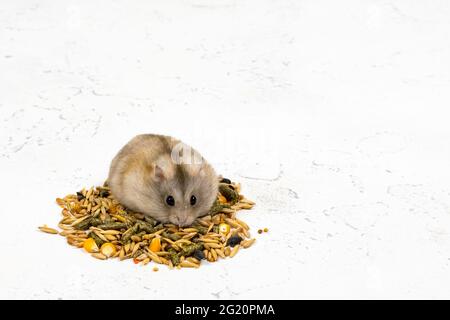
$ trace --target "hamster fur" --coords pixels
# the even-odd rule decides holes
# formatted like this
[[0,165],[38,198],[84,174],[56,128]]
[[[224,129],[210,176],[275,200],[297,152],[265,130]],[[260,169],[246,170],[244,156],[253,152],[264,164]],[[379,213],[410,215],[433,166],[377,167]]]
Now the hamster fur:
[[112,161],[109,172],[108,183],[112,193],[121,204],[134,211],[142,213],[164,223],[171,223],[181,226],[191,225],[196,219],[208,213],[217,196],[218,190],[218,178],[212,166],[205,161],[199,153],[178,140],[167,136],[148,134],[143,134],[135,137],[122,148]]

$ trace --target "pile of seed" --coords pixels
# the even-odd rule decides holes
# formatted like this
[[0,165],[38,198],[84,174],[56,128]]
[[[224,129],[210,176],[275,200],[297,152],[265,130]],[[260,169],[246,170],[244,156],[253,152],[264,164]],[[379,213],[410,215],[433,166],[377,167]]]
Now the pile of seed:
[[250,238],[249,227],[246,223],[236,217],[236,212],[242,209],[251,209],[255,203],[247,199],[240,193],[240,184],[234,183],[227,179],[221,179],[219,185],[219,193],[216,201],[212,207],[209,214],[199,219],[190,227],[182,228],[172,224],[162,224],[143,214],[126,209],[115,200],[106,184],[101,186],[84,190],[56,199],[57,204],[62,208],[62,219],[58,225],[62,232],[46,226],[38,227],[41,231],[66,237],[68,244],[83,249],[98,259],[105,260],[109,258],[117,258],[121,260],[131,259],[137,264],[145,265],[152,261],[158,264],[164,264],[172,268],[191,267],[198,268],[204,259],[210,262],[214,262],[221,258],[234,257],[241,248],[249,248],[256,240]]

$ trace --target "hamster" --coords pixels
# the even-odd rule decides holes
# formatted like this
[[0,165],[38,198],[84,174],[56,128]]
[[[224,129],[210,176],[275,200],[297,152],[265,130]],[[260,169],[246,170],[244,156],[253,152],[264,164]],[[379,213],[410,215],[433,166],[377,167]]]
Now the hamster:
[[207,214],[217,197],[219,180],[212,166],[204,160],[202,156],[196,151],[180,141],[172,137],[152,134],[143,134],[135,137],[122,148],[112,161],[107,182],[113,195],[122,205],[132,210],[145,214],[163,223],[171,223],[182,227],[191,225],[197,218]]

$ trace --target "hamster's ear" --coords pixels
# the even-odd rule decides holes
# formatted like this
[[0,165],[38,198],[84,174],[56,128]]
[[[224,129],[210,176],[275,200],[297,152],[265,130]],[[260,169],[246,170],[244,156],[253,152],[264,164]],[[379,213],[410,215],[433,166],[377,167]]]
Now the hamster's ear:
[[165,157],[162,157],[158,159],[158,160],[151,164],[151,174],[154,181],[159,182],[172,179],[174,175],[174,167],[171,163],[170,156],[169,158]]
[[204,177],[206,173],[206,167],[204,163],[198,164],[193,163],[195,164],[186,165],[185,168],[189,173],[191,175],[195,177],[196,176]]
[[199,176],[203,178],[205,177],[207,173],[206,174],[206,170],[205,166],[202,166],[199,171]]
[[159,165],[157,164],[153,164],[152,166],[153,172],[152,177],[156,182],[160,182],[166,179],[163,168]]
[[215,175],[216,176],[216,180],[218,179],[214,170],[211,166],[211,165],[206,162],[203,162],[198,172],[198,175],[203,178],[207,177],[211,177],[212,179]]

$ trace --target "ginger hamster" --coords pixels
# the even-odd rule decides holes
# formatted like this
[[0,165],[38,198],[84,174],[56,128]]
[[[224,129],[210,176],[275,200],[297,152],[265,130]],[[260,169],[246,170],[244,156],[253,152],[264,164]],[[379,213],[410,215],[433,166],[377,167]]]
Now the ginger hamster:
[[176,139],[166,136],[150,134],[143,134],[135,137],[122,148],[112,161],[109,172],[108,183],[112,193],[121,204],[134,211],[142,213],[164,223],[171,223],[181,226],[191,225],[196,219],[208,213],[217,196],[218,190],[218,178],[212,166],[205,161],[198,152]]

